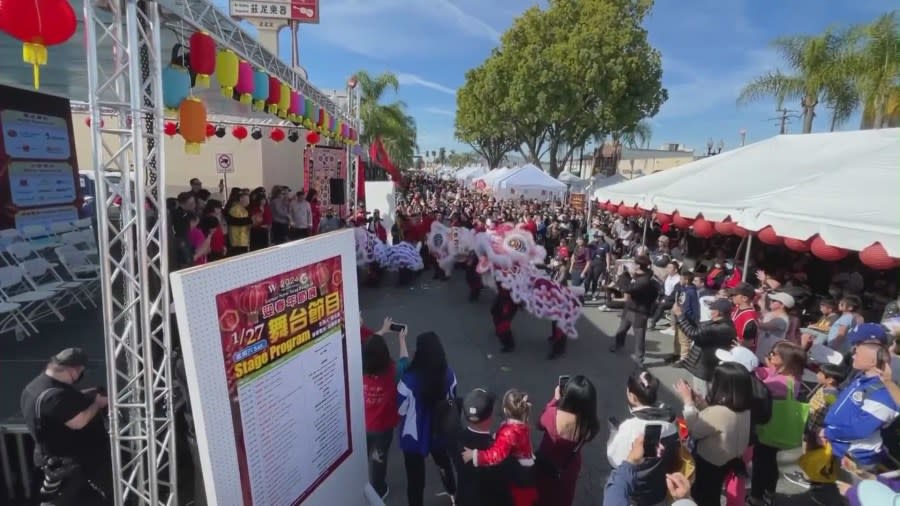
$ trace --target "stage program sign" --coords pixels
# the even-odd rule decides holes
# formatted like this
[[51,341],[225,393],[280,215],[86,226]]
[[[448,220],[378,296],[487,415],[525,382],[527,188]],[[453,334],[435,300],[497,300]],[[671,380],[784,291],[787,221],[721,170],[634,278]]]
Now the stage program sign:
[[[182,332],[182,341],[187,343],[185,370],[193,369],[198,388],[190,385],[192,406],[201,406],[203,430],[209,453],[200,445],[201,461],[206,452],[213,477],[206,490],[209,498],[218,498],[217,503],[270,506],[312,504],[364,504],[362,489],[366,480],[364,432],[362,425],[358,304],[355,290],[347,291],[347,286],[356,287],[353,233],[341,232],[306,241],[300,241],[220,263],[172,274],[180,330],[185,315],[189,332]],[[211,404],[211,397],[204,397],[204,383],[218,381],[221,403]],[[356,472],[357,487],[346,488],[338,474],[345,468]],[[217,319],[202,326],[199,315],[191,317],[195,305],[213,307],[199,311]],[[216,289],[200,279],[232,280]],[[352,461],[355,442],[359,459]],[[342,245],[347,251],[336,251],[334,244]],[[231,444],[221,445],[225,433]],[[194,329],[204,334],[198,340]],[[349,489],[357,497],[346,497]],[[352,476],[342,472],[344,481]]]

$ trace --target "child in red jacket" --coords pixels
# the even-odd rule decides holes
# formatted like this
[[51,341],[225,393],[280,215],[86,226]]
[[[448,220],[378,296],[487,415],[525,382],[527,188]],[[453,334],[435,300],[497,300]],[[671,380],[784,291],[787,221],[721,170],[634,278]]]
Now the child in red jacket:
[[535,461],[529,431],[528,419],[531,406],[526,393],[513,389],[506,392],[503,398],[503,408],[506,419],[497,432],[494,444],[490,448],[483,450],[473,450],[466,447],[462,454],[463,461],[467,463],[471,461],[475,467],[497,466],[511,456],[515,460],[510,487],[510,495],[515,506],[533,506],[537,500],[534,472]]

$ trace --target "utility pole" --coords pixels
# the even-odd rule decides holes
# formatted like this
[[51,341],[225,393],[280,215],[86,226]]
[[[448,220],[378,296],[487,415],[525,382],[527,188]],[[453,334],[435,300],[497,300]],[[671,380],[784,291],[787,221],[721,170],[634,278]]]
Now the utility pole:
[[790,122],[791,119],[796,119],[800,117],[797,111],[785,109],[786,108],[779,108],[775,111],[781,114],[777,117],[769,118],[769,121],[778,121],[780,124],[780,134],[785,135],[787,132],[787,126]]

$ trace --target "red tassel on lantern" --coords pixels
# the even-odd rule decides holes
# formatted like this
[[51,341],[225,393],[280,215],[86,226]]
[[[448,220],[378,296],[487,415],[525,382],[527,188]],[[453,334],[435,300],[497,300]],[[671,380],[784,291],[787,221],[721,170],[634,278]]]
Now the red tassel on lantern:
[[309,131],[306,136],[306,140],[309,145],[313,145],[317,144],[320,140],[320,136],[317,132],[313,131]]
[[810,250],[809,240],[802,240],[791,238],[784,238],[784,245],[789,249],[796,252],[804,253]]
[[719,222],[715,222],[714,226],[715,230],[718,234],[725,235],[731,235],[733,232],[735,224],[732,222],[730,217],[726,217],[726,219]]
[[268,97],[266,101],[267,107],[267,111],[271,114],[276,114],[278,111],[278,105],[281,99],[281,82],[275,77],[269,76],[269,90]]
[[164,134],[170,137],[175,136],[178,132],[178,127],[176,123],[170,121],[166,121],[164,125],[164,131],[163,129]]
[[76,15],[70,3],[64,0],[43,0],[17,1],[5,0],[0,3],[0,30],[23,43],[22,50],[22,58],[24,62],[32,65],[34,89],[40,89],[40,66],[46,64],[48,60],[47,47],[64,43],[75,34],[77,26]]
[[900,260],[890,257],[888,253],[879,241],[861,250],[859,256],[861,263],[872,269],[879,270],[886,270],[894,268],[900,265]]
[[215,72],[216,64],[216,48],[215,41],[205,32],[196,32],[189,38],[190,52],[189,62],[191,70],[196,74],[196,87],[208,88],[210,84],[210,76]]
[[273,128],[270,133],[270,137],[274,142],[278,143],[282,142],[285,138],[285,134],[283,130],[279,128]]
[[696,237],[703,238],[707,238],[712,237],[715,233],[715,228],[712,222],[708,221],[701,217],[693,222],[693,232]]
[[757,235],[758,239],[765,244],[776,246],[783,244],[783,238],[777,235],[775,231],[772,226],[767,226],[759,231]]
[[656,215],[656,220],[660,225],[664,225],[671,224],[672,222],[672,216],[668,214],[664,213],[657,212]]
[[834,262],[841,260],[849,254],[848,250],[838,247],[828,245],[824,239],[817,235],[812,240],[810,244],[810,251],[817,257],[825,261]]
[[683,217],[677,210],[673,215],[672,223],[676,228],[685,229],[689,228],[693,224],[694,220],[692,219]]
[[247,137],[248,133],[247,129],[243,126],[237,126],[232,129],[232,133],[233,137],[234,137],[240,141],[244,140]]

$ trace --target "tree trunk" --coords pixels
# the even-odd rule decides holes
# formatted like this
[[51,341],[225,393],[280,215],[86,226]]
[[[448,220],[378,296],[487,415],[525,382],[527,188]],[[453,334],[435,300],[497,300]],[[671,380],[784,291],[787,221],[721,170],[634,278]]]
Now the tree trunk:
[[830,132],[834,132],[836,128],[837,124],[838,115],[836,110],[832,115],[831,123],[830,128]]
[[883,128],[885,120],[885,102],[883,94],[877,94],[874,100],[873,107],[873,129],[879,129]]
[[806,134],[811,133],[812,129],[813,120],[815,116],[815,109],[817,102],[817,98],[806,96],[802,102],[803,110],[803,133]]

